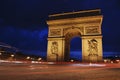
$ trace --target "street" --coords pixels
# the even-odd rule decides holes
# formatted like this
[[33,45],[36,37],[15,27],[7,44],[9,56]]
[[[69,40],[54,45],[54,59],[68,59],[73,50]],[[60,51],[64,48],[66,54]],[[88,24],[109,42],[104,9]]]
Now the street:
[[61,64],[52,63],[42,64],[31,64],[23,63],[19,64],[11,63],[0,63],[0,80],[68,80],[66,79],[71,80],[119,80],[120,78],[120,63],[116,64],[115,63],[113,64],[93,64],[77,63]]

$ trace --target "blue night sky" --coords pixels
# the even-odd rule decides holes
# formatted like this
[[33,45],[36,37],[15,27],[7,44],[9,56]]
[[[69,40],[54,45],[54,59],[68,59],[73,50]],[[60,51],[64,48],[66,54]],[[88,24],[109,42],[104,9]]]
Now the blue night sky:
[[[0,0],[0,42],[2,42],[8,44],[17,48],[20,50],[25,51],[40,51],[42,52],[47,50],[47,42],[48,26],[46,23],[47,18],[48,20],[48,15],[58,13],[69,12],[74,11],[78,11],[83,10],[100,8],[104,17],[103,18],[102,28],[103,38],[103,50],[106,52],[119,52],[120,50],[120,0]],[[75,51],[76,50],[80,50],[81,44],[79,41],[81,41],[80,38],[75,38],[71,41],[71,45],[74,46],[71,50]],[[76,44],[80,43],[79,44],[79,45]]]

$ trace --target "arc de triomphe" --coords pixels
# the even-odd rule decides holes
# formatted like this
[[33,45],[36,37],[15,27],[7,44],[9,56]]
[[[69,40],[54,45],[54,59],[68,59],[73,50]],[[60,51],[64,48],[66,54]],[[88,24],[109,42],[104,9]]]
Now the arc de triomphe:
[[82,61],[88,61],[95,62],[102,61],[103,54],[102,47],[102,38],[101,27],[103,16],[102,17],[100,9],[95,9],[97,10],[88,10],[75,12],[71,12],[59,14],[49,15],[49,21],[48,19],[47,23],[49,27],[48,39],[47,54],[47,61],[67,61],[69,60],[70,50],[70,40],[74,37],[79,36],[81,38],[82,42]]

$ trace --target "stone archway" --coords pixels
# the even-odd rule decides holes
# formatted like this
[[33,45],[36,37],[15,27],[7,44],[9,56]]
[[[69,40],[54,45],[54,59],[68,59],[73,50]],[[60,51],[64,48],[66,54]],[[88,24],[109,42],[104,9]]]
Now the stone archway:
[[75,36],[80,36],[82,40],[82,61],[86,61],[93,62],[102,61],[102,39],[101,28],[102,20],[103,16],[101,14],[99,9],[95,10],[88,10],[84,11],[74,12],[59,14],[50,15],[48,20],[47,23],[49,26],[48,40],[47,55],[47,60],[50,61],[65,61],[69,60],[70,47],[70,39]]
[[81,33],[80,32],[78,28],[78,30],[74,28],[72,29],[71,29],[68,31],[67,32],[65,35],[65,47],[64,60],[67,61],[69,60],[70,56],[70,42],[73,37],[77,36],[81,37]]

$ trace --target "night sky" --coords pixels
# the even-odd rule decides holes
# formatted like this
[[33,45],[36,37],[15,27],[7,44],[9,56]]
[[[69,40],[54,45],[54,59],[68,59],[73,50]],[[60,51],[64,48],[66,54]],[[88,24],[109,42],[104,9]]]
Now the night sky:
[[[104,17],[103,18],[102,28],[103,38],[103,48],[104,52],[120,52],[120,0],[0,0],[0,42],[2,42],[10,45],[17,48],[22,51],[26,51],[30,52],[35,51],[37,52],[35,53],[38,54],[37,51],[44,52],[46,52],[47,48],[47,40],[48,30],[48,26],[46,23],[47,18],[48,20],[48,15],[58,13],[62,13],[67,12],[84,10],[91,9],[101,9],[101,13],[102,13]],[[72,40],[71,43],[72,46],[76,46],[76,41],[79,43],[80,38],[76,38]],[[82,47],[79,45],[77,45],[78,47],[75,47],[70,50],[81,50],[77,48]]]

